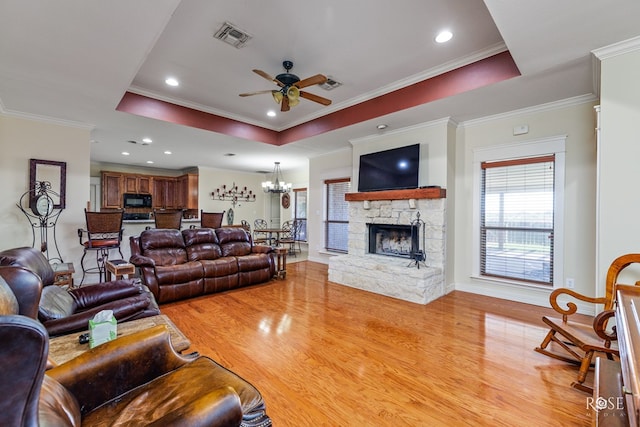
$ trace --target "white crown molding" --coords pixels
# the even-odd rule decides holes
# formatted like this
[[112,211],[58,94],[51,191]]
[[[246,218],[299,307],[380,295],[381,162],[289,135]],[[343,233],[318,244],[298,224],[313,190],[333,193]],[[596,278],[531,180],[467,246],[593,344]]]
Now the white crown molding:
[[62,126],[88,130],[93,130],[96,125],[91,124],[68,120],[22,112],[14,110],[10,110],[5,108],[1,100],[0,101],[0,115],[8,117],[30,120]]
[[621,55],[638,50],[640,50],[640,36],[618,42],[608,46],[593,50],[592,52],[599,60],[603,60],[611,58],[616,56]]
[[548,103],[542,104],[508,112],[465,121],[459,124],[460,127],[468,128],[489,122],[517,116],[555,110],[597,101],[598,98],[592,94],[587,94]]

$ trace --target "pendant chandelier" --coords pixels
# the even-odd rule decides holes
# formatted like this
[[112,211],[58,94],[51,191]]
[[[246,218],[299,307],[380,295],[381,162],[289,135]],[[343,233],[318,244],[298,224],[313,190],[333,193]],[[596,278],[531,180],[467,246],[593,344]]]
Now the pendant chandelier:
[[273,172],[270,180],[262,182],[262,188],[265,193],[287,193],[292,189],[292,184],[284,182],[280,168],[280,162],[273,162],[275,163]]

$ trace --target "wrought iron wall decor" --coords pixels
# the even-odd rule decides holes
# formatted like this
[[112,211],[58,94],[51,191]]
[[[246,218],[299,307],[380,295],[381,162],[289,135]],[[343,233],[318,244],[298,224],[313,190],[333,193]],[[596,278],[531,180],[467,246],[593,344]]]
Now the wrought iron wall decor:
[[[40,239],[40,249],[45,255],[49,261],[53,261],[64,262],[62,258],[57,244],[56,235],[56,225],[59,217],[63,209],[63,203],[55,203],[61,200],[59,192],[53,191],[50,181],[36,181],[30,190],[22,194],[17,205],[27,218],[32,228],[32,247],[36,247],[36,234],[38,234]],[[57,256],[50,256],[49,231],[52,231],[53,246]]]
[[211,195],[214,200],[231,201],[232,208],[234,208],[242,202],[256,202],[256,195],[251,191],[253,190],[248,190],[246,186],[239,190],[238,186],[234,182],[230,188],[227,188],[225,184],[220,188],[216,189]]

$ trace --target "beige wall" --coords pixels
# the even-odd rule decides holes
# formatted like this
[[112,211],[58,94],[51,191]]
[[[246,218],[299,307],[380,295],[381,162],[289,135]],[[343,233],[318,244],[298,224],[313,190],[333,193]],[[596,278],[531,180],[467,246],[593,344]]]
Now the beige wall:
[[[16,205],[21,195],[28,190],[29,180],[29,158],[48,160],[66,162],[66,206],[59,218],[56,231],[59,249],[65,262],[73,262],[78,266],[82,251],[78,243],[77,229],[84,226],[84,209],[89,199],[89,163],[90,153],[89,130],[39,121],[0,115],[0,146],[2,154],[0,158],[0,179],[3,184],[2,195],[0,199],[0,250],[21,246],[32,246],[32,233],[28,220]],[[38,247],[40,239],[37,232],[36,241]],[[49,239],[52,243],[52,234]]]
[[[640,177],[640,140],[636,126],[640,121],[640,47],[636,46],[635,50],[619,54],[613,54],[601,60],[601,101],[599,159],[600,163],[599,184],[600,210],[599,208],[597,253],[598,275],[598,287],[604,295],[604,282],[608,266],[617,257],[624,253],[640,253],[640,222],[637,217],[640,210],[640,199],[637,188]],[[632,275],[623,275],[623,282],[632,283],[640,279],[640,269],[634,269]],[[635,44],[640,44],[638,39]],[[625,276],[629,276],[629,282]]]
[[[455,233],[455,270],[454,277],[456,289],[542,305],[548,305],[548,289],[509,285],[493,281],[472,278],[473,237],[475,232],[472,228],[473,196],[473,149],[480,147],[528,141],[566,134],[566,156],[564,214],[565,234],[563,259],[564,275],[554,286],[562,287],[567,276],[575,279],[575,291],[588,295],[594,295],[595,197],[595,174],[596,154],[594,102],[577,99],[578,104],[559,104],[550,108],[526,110],[508,115],[467,123],[459,129],[456,153],[456,171],[455,218],[453,226]],[[529,133],[513,137],[513,127],[524,124],[529,125]]]

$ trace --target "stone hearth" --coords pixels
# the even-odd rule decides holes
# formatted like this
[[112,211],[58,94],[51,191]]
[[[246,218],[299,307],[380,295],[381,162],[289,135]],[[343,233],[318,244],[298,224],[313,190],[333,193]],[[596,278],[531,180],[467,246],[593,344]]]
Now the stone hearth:
[[[336,283],[417,303],[426,304],[454,290],[444,284],[445,247],[445,222],[446,202],[443,189],[419,189],[363,193],[353,193],[346,196],[349,206],[348,254],[332,257],[329,262],[329,280]],[[413,260],[369,253],[369,236],[367,224],[381,224],[410,225],[418,211],[425,224],[425,245],[422,247],[422,229],[419,234],[419,242],[426,256],[425,264],[420,262],[419,269]]]

